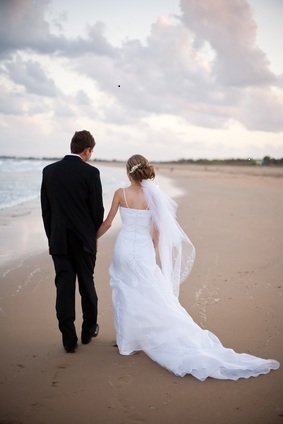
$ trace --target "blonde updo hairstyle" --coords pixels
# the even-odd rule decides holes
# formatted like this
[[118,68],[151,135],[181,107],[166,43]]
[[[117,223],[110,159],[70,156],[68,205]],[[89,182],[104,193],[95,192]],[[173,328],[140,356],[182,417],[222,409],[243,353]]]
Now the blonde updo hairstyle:
[[143,180],[150,179],[154,179],[155,177],[155,173],[154,168],[153,166],[149,164],[148,160],[144,157],[142,155],[136,154],[129,158],[126,165],[127,172],[130,177],[136,182],[140,182]]

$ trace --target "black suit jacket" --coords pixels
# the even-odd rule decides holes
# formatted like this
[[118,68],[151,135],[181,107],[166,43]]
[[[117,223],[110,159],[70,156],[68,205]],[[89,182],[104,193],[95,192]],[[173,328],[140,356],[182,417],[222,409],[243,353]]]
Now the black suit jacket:
[[74,235],[81,243],[83,249],[94,254],[96,253],[96,233],[103,220],[104,211],[102,195],[102,190],[99,170],[83,161],[79,156],[67,155],[61,160],[45,167],[43,173],[41,192],[41,199],[42,215],[45,229],[49,244],[49,250],[50,254],[66,254],[68,251],[68,237]]

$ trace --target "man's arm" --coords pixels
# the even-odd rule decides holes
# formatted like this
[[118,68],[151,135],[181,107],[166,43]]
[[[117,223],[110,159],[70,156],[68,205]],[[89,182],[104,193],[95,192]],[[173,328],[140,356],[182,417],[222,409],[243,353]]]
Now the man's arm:
[[43,174],[41,188],[41,206],[43,222],[45,230],[48,240],[49,240],[51,233],[51,212],[48,197],[46,192],[45,181],[44,171],[43,169]]
[[103,221],[104,214],[104,210],[102,192],[102,187],[100,178],[100,174],[97,168],[96,173],[93,178],[91,182],[90,203],[90,209],[93,221],[94,221],[95,227],[97,231]]

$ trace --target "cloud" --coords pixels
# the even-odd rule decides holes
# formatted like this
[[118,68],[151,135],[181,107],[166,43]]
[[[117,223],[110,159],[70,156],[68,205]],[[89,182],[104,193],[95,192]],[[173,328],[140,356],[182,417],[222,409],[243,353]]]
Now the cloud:
[[86,106],[90,105],[91,101],[89,97],[83,90],[79,90],[76,95],[76,99],[78,104],[82,106]]
[[274,88],[266,89],[259,87],[255,88],[253,87],[246,91],[243,97],[241,105],[238,110],[238,120],[243,123],[247,129],[251,130],[262,131],[279,132],[283,131],[283,99],[282,92]]
[[9,89],[2,87],[0,93],[1,93],[0,98],[0,113],[6,115],[20,115],[24,113],[24,107],[23,98],[21,93],[14,92],[14,93]]
[[[168,114],[182,116],[189,124],[210,128],[227,128],[231,119],[237,119],[248,128],[264,131],[282,131],[283,122],[269,113],[265,114],[265,119],[257,119],[252,116],[256,109],[251,106],[257,102],[256,90],[251,90],[250,87],[261,87],[262,97],[266,96],[269,100],[269,106],[281,107],[275,97],[269,96],[270,84],[277,81],[275,77],[268,69],[264,55],[255,45],[253,23],[249,8],[245,2],[240,2],[242,6],[239,10],[240,18],[245,19],[244,26],[250,24],[250,32],[246,27],[244,35],[238,30],[239,40],[234,33],[227,42],[229,24],[226,20],[232,20],[231,27],[236,24],[232,12],[236,12],[232,7],[224,8],[219,18],[217,13],[222,3],[218,1],[209,22],[204,26],[208,35],[200,43],[196,43],[191,29],[181,24],[172,23],[167,19],[161,18],[153,25],[145,46],[137,40],[131,40],[123,43],[114,56],[99,56],[92,54],[83,57],[75,65],[78,73],[83,73],[95,81],[101,90],[108,93],[113,99],[110,105],[105,107],[105,119],[112,119],[122,124],[152,114]],[[195,20],[207,22],[206,15],[203,17],[203,8],[190,0],[186,2],[186,7],[194,3],[193,14]],[[205,53],[205,45],[208,41],[217,48],[215,55]],[[225,45],[234,44],[238,52],[238,57],[232,52],[221,47],[221,43]],[[211,10],[207,5],[206,14]],[[225,44],[220,40],[226,38]],[[217,36],[213,33],[215,27]],[[282,97],[282,92],[277,97]]]
[[67,56],[79,56],[88,52],[110,55],[115,51],[111,45],[107,41],[103,34],[105,28],[103,23],[98,22],[88,27],[88,38],[83,38],[79,37],[71,39],[66,38],[64,35],[56,35],[52,33],[48,22],[45,17],[46,10],[50,7],[51,1],[47,0],[36,1],[32,0],[2,0],[0,3],[0,53],[3,57],[7,56],[16,51],[32,51],[43,54],[59,54]]
[[208,42],[216,54],[213,70],[215,76],[218,81],[226,85],[246,86],[262,84],[268,84],[275,82],[276,78],[269,69],[269,64],[266,56],[263,51],[258,48],[256,44],[256,36],[257,26],[252,14],[251,8],[246,0],[235,0],[231,1],[221,0],[202,2],[195,0],[181,0],[180,5],[183,13],[181,17],[182,22],[194,33],[195,40],[195,44],[198,45]]
[[7,63],[5,67],[10,78],[14,83],[20,85],[24,86],[27,92],[35,94],[42,96],[54,97],[59,91],[56,86],[53,80],[47,77],[45,72],[42,67],[41,64],[33,60],[23,60],[18,54],[13,61]]
[[[202,101],[205,97],[206,101],[212,101],[213,95],[208,99],[210,91],[209,70],[206,63],[192,46],[190,34],[185,28],[171,24],[162,18],[153,25],[151,33],[148,38],[146,47],[137,40],[132,40],[124,42],[121,48],[117,48],[114,57],[106,56],[98,56],[94,54],[83,57],[75,65],[78,72],[82,73],[95,80],[101,90],[110,93],[122,107],[128,108],[130,116],[138,110],[141,114],[154,113],[185,113],[186,108],[189,103]],[[217,103],[220,97],[214,96]]]
[[[29,133],[37,121],[36,135],[43,129],[45,141],[52,134],[53,139],[59,141],[78,128],[96,128],[104,138],[103,151],[112,156],[122,158],[142,146],[148,156],[178,157],[193,149],[203,156],[207,155],[206,148],[216,156],[230,141],[230,135],[218,141],[216,130],[228,134],[234,123],[247,129],[247,133],[265,132],[280,133],[283,129],[283,105],[282,76],[278,77],[270,71],[267,55],[256,45],[256,25],[251,8],[246,0],[216,0],[205,2],[194,0],[180,0],[180,15],[176,20],[162,15],[152,25],[146,41],[128,38],[115,47],[107,40],[104,22],[95,22],[87,26],[84,36],[69,38],[63,33],[63,28],[55,34],[45,12],[53,5],[50,0],[2,0],[0,4],[0,54],[2,58],[2,80],[0,111],[4,115],[5,137],[13,120]],[[209,138],[214,134],[213,144],[203,140],[205,136]],[[239,150],[234,139],[233,146],[235,155]],[[56,22],[60,28],[59,16]],[[194,138],[191,131],[197,134]]]
[[1,52],[7,52],[27,48],[42,49],[51,38],[50,30],[48,22],[44,18],[44,11],[49,4],[49,0],[36,1],[28,0],[24,0],[20,1],[16,0],[2,0],[0,4],[0,48]]

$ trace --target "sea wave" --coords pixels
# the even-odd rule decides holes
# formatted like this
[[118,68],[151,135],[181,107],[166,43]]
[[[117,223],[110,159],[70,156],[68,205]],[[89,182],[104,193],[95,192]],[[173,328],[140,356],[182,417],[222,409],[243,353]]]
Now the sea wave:
[[[3,209],[19,205],[28,201],[39,198],[42,175],[43,168],[53,161],[42,160],[16,159],[6,159],[0,158],[0,209]],[[103,189],[103,194],[107,203],[115,190],[120,186],[126,184],[127,180],[124,169],[120,168],[99,166]]]
[[[30,159],[4,158],[0,158],[0,209],[3,209],[18,205],[39,198],[42,175],[43,168],[54,161]],[[106,211],[110,205],[113,193],[117,188],[125,186],[129,183],[124,167],[105,166],[90,162],[90,164],[98,167],[100,172]],[[157,179],[158,184],[165,189],[168,194],[173,197],[179,195],[178,190],[172,183],[170,179],[159,176]]]

